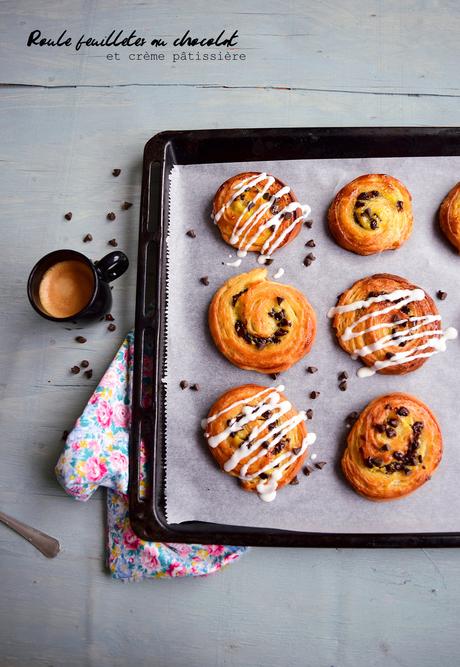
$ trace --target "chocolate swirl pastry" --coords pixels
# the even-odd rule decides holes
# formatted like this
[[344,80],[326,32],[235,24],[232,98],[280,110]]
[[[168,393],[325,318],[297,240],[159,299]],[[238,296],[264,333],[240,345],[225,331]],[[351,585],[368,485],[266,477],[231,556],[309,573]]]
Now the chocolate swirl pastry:
[[211,453],[223,471],[239,479],[242,487],[248,491],[257,492],[262,500],[271,501],[275,498],[277,490],[290,482],[298,473],[307,454],[307,447],[314,442],[317,437],[312,433],[308,434],[305,424],[306,413],[302,411],[298,412],[283,393],[285,387],[281,385],[275,388],[248,384],[228,390],[214,403],[202,425]]
[[336,195],[330,206],[328,213],[328,221],[331,232],[338,244],[348,250],[361,255],[369,255],[395,249],[401,246],[412,233],[413,219],[410,193],[402,183],[394,177],[382,174],[369,174],[358,177],[341,189]]
[[342,469],[346,478],[357,492],[370,499],[379,501],[390,500],[404,496],[414,491],[428,480],[441,462],[443,448],[442,437],[439,425],[431,410],[419,399],[404,393],[394,393],[376,398],[363,410],[348,436],[347,446],[342,459]]
[[303,294],[294,287],[266,279],[267,269],[260,268],[231,278],[215,293],[209,308],[208,318],[210,331],[218,350],[233,364],[244,370],[253,370],[268,374],[281,372],[289,368],[309,352],[316,334],[316,317],[313,309]]
[[220,231],[223,239],[230,245],[237,249],[240,257],[244,256],[249,252],[260,252],[259,262],[263,263],[277,250],[293,240],[299,233],[302,222],[310,212],[310,208],[299,203],[291,189],[278,179],[265,173],[253,172],[245,172],[231,177],[220,186],[214,198],[212,216]]
[[451,244],[460,252],[460,183],[457,183],[450,191],[441,204],[439,212],[439,222],[443,232]]
[[368,368],[360,368],[357,376],[368,377],[377,372],[383,374],[403,374],[416,370],[432,355],[446,349],[446,341],[457,337],[457,331],[453,328],[442,329],[441,318],[431,297],[423,290],[401,277],[389,274],[377,274],[358,281],[339,297],[336,307],[330,309],[329,314],[340,346],[355,359],[360,358]]

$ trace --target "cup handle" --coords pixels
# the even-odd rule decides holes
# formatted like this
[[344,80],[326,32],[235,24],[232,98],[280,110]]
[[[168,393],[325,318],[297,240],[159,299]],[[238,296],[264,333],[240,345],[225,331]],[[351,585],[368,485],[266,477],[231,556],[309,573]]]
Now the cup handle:
[[129,266],[129,261],[127,256],[121,251],[113,251],[104,256],[102,259],[97,262],[96,269],[101,279],[107,283],[111,282],[125,273]]

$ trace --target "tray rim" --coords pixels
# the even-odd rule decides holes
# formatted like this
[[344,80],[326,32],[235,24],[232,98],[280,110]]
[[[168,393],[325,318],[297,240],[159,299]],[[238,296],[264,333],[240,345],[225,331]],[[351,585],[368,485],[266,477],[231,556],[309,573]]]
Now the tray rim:
[[[309,148],[319,149],[318,142],[344,139],[374,142],[375,156],[386,157],[406,155],[408,151],[391,149],[389,144],[383,144],[388,138],[414,146],[420,138],[430,142],[428,152],[416,152],[411,155],[460,155],[460,128],[449,126],[440,127],[345,127],[222,129],[202,130],[167,130],[154,135],[144,146],[138,254],[134,355],[132,419],[129,459],[129,508],[131,525],[138,536],[145,540],[207,544],[216,543],[245,546],[362,548],[390,548],[453,547],[460,546],[460,532],[402,533],[348,533],[306,532],[243,526],[236,526],[195,521],[173,524],[168,523],[161,507],[164,478],[163,453],[158,436],[161,428],[159,403],[164,399],[164,388],[160,381],[162,376],[157,353],[153,379],[155,392],[151,408],[142,408],[142,362],[146,330],[153,334],[155,352],[160,352],[162,332],[164,334],[164,305],[166,270],[164,258],[167,218],[166,185],[168,161],[171,165],[237,161],[237,157],[233,160],[194,160],[201,145],[217,141],[230,143],[243,142],[275,142],[284,137],[295,143],[305,142]],[[143,428],[146,421],[155,434],[148,456],[148,492],[144,498],[139,498],[139,446]],[[146,298],[146,268],[148,248],[154,246],[157,283],[154,295],[154,311],[160,310],[160,317],[154,319],[145,314]],[[154,203],[151,197],[151,174],[152,164],[158,172],[159,191]],[[247,162],[274,159],[270,157],[251,156]],[[152,206],[155,206],[156,226],[151,226]],[[285,158],[276,159],[308,159],[307,155]],[[183,151],[178,160],[177,147]],[[445,144],[440,151],[439,141]],[[335,157],[352,157],[348,154]]]

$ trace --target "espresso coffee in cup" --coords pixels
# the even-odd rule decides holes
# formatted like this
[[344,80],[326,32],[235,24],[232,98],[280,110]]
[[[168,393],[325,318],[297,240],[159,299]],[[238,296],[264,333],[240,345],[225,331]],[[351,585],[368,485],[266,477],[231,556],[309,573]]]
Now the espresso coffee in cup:
[[58,262],[46,270],[39,284],[38,293],[38,301],[43,311],[54,318],[67,318],[75,315],[85,308],[91,300],[94,288],[94,278],[92,270],[83,262],[71,259]]
[[125,254],[119,251],[113,251],[97,262],[93,262],[83,254],[76,251],[66,249],[52,252],[42,258],[32,269],[28,282],[28,296],[33,307],[42,316],[53,321],[62,321],[94,318],[110,311],[112,297],[109,283],[124,273],[130,264]]

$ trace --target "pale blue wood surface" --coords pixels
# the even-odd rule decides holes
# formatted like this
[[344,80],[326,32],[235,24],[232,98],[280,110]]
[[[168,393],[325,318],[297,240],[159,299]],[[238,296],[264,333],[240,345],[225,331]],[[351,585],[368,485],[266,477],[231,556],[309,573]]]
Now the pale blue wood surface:
[[[104,569],[104,513],[102,493],[83,506],[64,496],[51,471],[61,447],[60,432],[72,424],[133,320],[140,169],[143,144],[159,130],[207,127],[350,125],[455,125],[459,123],[458,38],[460,11],[457,2],[367,2],[242,2],[119,2],[114,0],[45,2],[3,0],[0,4],[1,81],[10,85],[0,90],[2,257],[0,268],[0,506],[6,511],[59,537],[64,552],[51,562],[0,525],[0,667],[34,666],[215,665],[310,665],[314,667],[453,666],[459,663],[460,551],[254,550],[221,574],[202,580],[155,581],[126,586],[110,580]],[[108,251],[107,240],[114,236],[133,261],[131,270],[115,284],[113,312],[119,329],[111,335],[98,323],[89,329],[87,346],[75,345],[72,333],[37,318],[26,301],[25,282],[33,261],[49,250],[68,245],[97,257]],[[54,34],[62,25],[74,32],[102,33],[113,27],[134,27],[154,35],[180,34],[187,28],[211,35],[222,27],[239,27],[241,46],[250,56],[247,67],[205,69],[196,63],[183,67],[122,63],[119,68],[99,57],[27,50],[23,43],[33,27]],[[92,382],[71,375],[67,369],[86,356],[95,370]],[[126,198],[136,204],[110,224],[104,216]],[[91,231],[95,242],[84,246],[82,236]],[[70,224],[62,218],[67,209],[75,214]],[[113,167],[123,168],[118,180],[110,174]]]

